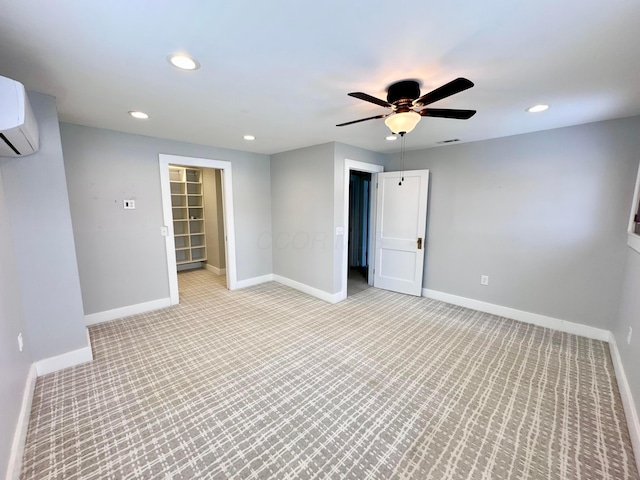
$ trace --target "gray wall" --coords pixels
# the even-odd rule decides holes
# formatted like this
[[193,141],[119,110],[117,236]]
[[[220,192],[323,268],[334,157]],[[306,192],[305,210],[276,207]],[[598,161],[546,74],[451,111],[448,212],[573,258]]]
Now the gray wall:
[[206,263],[217,268],[225,268],[224,230],[224,226],[222,202],[221,174],[220,170],[204,168],[203,171],[203,197],[205,216],[205,231],[207,254],[207,261]]
[[31,348],[32,360],[36,361],[85,347],[87,343],[82,302],[67,190],[55,98],[30,92],[29,96],[39,125],[40,137],[40,150],[35,154],[20,158],[4,159],[0,161],[18,271],[18,281],[22,295],[26,329],[25,336]]
[[[271,273],[272,269],[271,251],[258,244],[261,234],[270,232],[271,220],[269,157],[264,155],[185,143],[62,123],[61,130],[70,202],[85,312],[89,314],[168,297],[169,292],[165,241],[159,231],[163,224],[158,155],[162,153],[227,161],[232,163],[238,281]],[[136,210],[123,210],[122,201],[127,198],[136,200]]]
[[386,155],[340,143],[329,143],[272,155],[271,160],[273,234],[273,273],[332,294],[340,292],[342,288],[343,258],[343,245],[344,237],[335,235],[335,227],[344,226],[347,233],[344,216],[344,171],[345,159],[384,165]]
[[0,175],[0,355],[0,403],[2,411],[0,418],[0,478],[7,471],[13,437],[21,405],[22,397],[31,362],[30,357],[28,342],[25,342],[25,348],[21,354],[18,348],[17,337],[19,333],[26,334],[21,293],[19,286],[17,266],[10,229],[1,172]]
[[273,273],[329,293],[334,293],[333,267],[334,263],[333,239],[334,217],[334,143],[329,143],[277,154],[271,156],[273,255]]
[[[628,247],[627,252],[626,269],[617,324],[613,330],[618,348],[637,409],[640,407],[640,286],[640,253]],[[633,332],[631,344],[627,344],[626,340],[629,326],[633,328]]]
[[[640,151],[640,116],[485,141],[408,152],[405,169],[428,169],[432,172],[424,280],[424,287],[435,290],[593,326],[611,329],[617,312],[626,254],[626,229]],[[398,154],[389,157],[389,170],[399,170]],[[479,281],[482,274],[490,275],[490,286],[482,287]]]

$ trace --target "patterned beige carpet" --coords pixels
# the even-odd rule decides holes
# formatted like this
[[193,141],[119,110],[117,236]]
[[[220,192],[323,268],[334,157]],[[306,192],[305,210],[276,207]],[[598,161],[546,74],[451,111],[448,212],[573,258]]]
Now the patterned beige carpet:
[[393,479],[638,479],[607,344],[428,300],[370,288],[334,306],[272,282],[232,293],[223,288],[220,279],[206,270],[179,274],[182,305],[90,328],[96,361],[37,379],[22,473],[22,479],[227,479]]

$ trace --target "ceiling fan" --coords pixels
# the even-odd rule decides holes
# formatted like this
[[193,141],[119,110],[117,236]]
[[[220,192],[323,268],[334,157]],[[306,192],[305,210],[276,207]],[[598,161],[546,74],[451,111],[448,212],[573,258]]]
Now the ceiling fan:
[[385,123],[393,133],[403,135],[413,130],[422,117],[436,117],[467,120],[477,112],[473,110],[425,108],[421,110],[415,109],[426,106],[475,86],[472,82],[465,78],[458,78],[424,95],[420,96],[420,86],[418,82],[413,80],[406,80],[397,82],[389,86],[386,101],[361,92],[352,92],[347,95],[393,110],[393,112],[335,125],[339,127],[370,120],[381,118],[386,118]]

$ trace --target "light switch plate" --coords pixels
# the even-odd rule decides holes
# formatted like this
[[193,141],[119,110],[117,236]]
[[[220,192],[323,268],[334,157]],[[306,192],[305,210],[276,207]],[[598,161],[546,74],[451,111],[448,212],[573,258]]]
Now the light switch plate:
[[339,226],[337,227],[336,228],[336,235],[339,236],[344,235],[344,228],[343,226]]

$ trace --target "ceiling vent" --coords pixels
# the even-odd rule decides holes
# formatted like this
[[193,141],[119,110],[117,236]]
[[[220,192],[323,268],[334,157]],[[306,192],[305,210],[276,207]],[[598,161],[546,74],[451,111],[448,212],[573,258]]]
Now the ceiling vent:
[[35,153],[39,148],[39,135],[38,126],[26,93],[24,86],[19,82],[0,76],[0,156],[20,157]]

